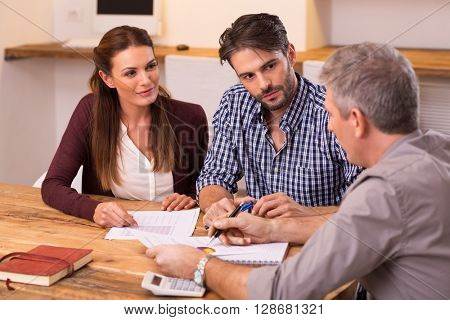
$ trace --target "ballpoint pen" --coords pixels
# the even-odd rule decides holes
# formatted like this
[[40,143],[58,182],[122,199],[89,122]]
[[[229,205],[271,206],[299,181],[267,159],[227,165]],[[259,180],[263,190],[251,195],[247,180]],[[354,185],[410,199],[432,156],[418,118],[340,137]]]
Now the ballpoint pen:
[[[249,209],[254,206],[253,202],[249,201],[245,203],[242,203],[232,211],[228,218],[232,218],[237,216],[240,212],[245,211]],[[223,230],[218,230],[217,228],[213,234],[210,241],[208,242],[208,246],[209,245],[217,238],[222,234]]]

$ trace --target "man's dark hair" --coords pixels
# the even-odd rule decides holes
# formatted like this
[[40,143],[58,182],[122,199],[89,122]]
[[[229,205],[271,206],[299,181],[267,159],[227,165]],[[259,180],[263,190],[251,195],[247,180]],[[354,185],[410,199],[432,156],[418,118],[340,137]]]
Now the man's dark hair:
[[266,51],[281,51],[286,55],[288,50],[289,42],[287,37],[287,33],[283,24],[278,16],[263,13],[258,14],[250,14],[239,17],[231,26],[224,31],[219,40],[220,45],[219,54],[222,64],[226,60],[231,66],[230,59],[231,55],[236,51],[243,48],[251,48],[260,49]]

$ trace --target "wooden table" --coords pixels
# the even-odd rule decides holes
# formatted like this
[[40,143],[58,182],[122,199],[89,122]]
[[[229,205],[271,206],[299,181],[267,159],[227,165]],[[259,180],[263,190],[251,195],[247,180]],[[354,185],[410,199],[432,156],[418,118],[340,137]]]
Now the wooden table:
[[[145,256],[145,247],[137,241],[120,241],[103,240],[108,230],[86,220],[67,215],[49,207],[43,203],[39,189],[26,186],[0,184],[0,256],[16,251],[27,251],[41,244],[93,249],[93,261],[67,278],[61,280],[49,287],[13,283],[14,291],[8,291],[4,282],[0,281],[0,299],[160,299],[149,291],[141,288],[141,283],[144,273],[149,270],[159,272],[153,261]],[[119,200],[115,199],[128,210],[159,210],[160,204],[151,202]],[[339,298],[345,296],[348,284],[329,294],[326,298]],[[198,235],[206,235],[200,219],[193,234]],[[221,299],[216,293],[208,290],[202,299]],[[335,212],[335,207],[317,208],[321,212]],[[289,249],[289,256],[299,252],[299,246]],[[95,199],[105,200],[110,198],[94,196]]]

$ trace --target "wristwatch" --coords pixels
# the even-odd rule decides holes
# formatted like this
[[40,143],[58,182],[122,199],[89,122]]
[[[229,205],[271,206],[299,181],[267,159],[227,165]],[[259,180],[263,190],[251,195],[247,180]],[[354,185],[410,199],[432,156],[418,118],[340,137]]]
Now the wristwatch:
[[204,287],[204,279],[205,267],[207,263],[213,256],[209,254],[206,255],[206,256],[201,259],[200,260],[198,263],[194,272],[194,282],[198,285]]

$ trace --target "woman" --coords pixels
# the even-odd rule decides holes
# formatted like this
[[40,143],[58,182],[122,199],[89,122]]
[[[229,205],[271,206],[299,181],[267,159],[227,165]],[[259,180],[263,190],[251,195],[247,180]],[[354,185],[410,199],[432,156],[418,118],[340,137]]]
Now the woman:
[[[160,78],[158,64],[155,58],[152,41],[146,31],[135,27],[124,26],[113,29],[106,33],[94,51],[95,70],[89,82],[93,93],[82,98],[74,112],[42,185],[42,196],[45,203],[68,214],[91,220],[102,226],[129,226],[137,223],[117,202],[99,202],[89,197],[84,193],[118,197],[126,199],[162,201],[164,211],[187,209],[195,206],[195,182],[204,160],[208,139],[206,115],[200,106],[170,99],[168,94],[159,84]],[[81,165],[83,165],[82,195],[69,187]]]

